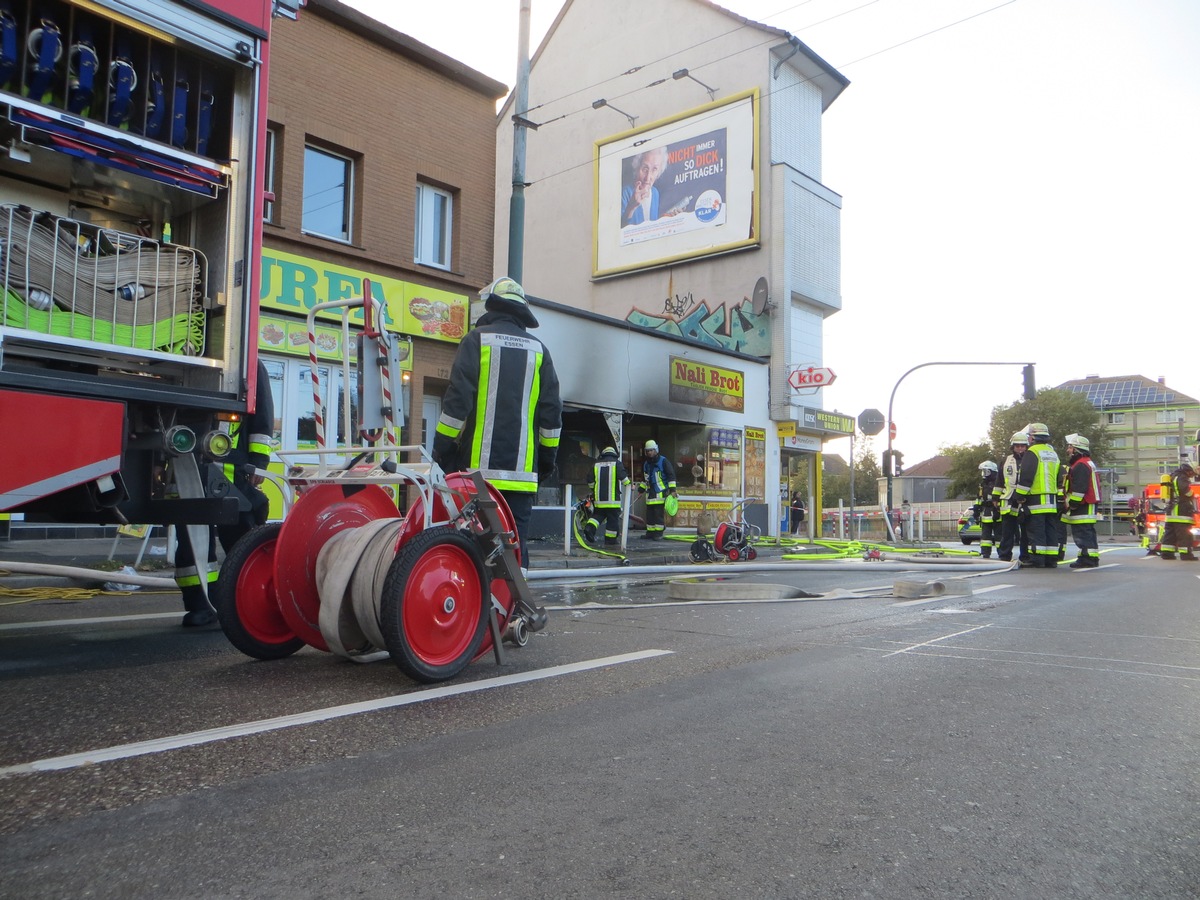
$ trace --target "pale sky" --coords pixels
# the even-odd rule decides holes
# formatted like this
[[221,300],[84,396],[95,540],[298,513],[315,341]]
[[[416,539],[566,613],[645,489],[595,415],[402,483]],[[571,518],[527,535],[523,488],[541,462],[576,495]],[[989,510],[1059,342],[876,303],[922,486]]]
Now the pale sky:
[[[855,416],[868,407],[886,412],[893,387],[908,368],[934,361],[1035,362],[1039,388],[1086,376],[1144,375],[1200,399],[1200,330],[1188,330],[1200,310],[1200,1],[1190,0],[730,0],[723,6],[745,17],[790,31],[852,82],[825,114],[821,183],[842,196],[842,311],[825,320],[824,362],[838,377],[824,393],[823,407]],[[895,393],[896,448],[909,465],[934,454],[939,446],[985,440],[991,408],[1021,399],[1020,366],[932,367],[909,374]],[[345,0],[356,8],[510,86],[515,82],[519,0]],[[561,0],[532,0],[531,55],[562,5]],[[827,451],[847,455],[847,441],[827,443]]]

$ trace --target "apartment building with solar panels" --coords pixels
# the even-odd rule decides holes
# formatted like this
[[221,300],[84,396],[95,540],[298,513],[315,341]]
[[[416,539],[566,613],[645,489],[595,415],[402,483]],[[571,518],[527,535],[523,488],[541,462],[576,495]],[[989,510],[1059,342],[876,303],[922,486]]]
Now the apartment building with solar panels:
[[1105,486],[1112,494],[1114,503],[1120,507],[1131,497],[1139,497],[1146,485],[1158,482],[1162,475],[1173,471],[1183,458],[1189,458],[1200,423],[1200,401],[1167,386],[1162,378],[1156,380],[1140,376],[1105,377],[1091,375],[1063,383],[1057,388],[1084,394],[1095,407],[1111,441],[1110,458],[1103,461],[1103,467],[1111,473],[1105,480]]

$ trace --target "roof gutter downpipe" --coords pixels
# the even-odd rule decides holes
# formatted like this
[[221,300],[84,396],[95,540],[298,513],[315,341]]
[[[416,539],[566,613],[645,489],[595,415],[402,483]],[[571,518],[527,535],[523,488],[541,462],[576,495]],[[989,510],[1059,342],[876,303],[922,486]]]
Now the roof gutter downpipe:
[[772,76],[773,80],[777,79],[779,71],[783,64],[787,62],[790,58],[798,53],[800,49],[799,42],[796,37],[789,35],[788,41],[792,48],[791,52],[786,56],[779,60],[774,69]]

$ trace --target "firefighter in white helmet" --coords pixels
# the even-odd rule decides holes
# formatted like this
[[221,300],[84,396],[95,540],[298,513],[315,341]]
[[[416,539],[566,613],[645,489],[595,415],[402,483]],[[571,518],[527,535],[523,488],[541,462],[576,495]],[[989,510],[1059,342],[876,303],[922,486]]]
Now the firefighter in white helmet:
[[994,461],[987,460],[979,465],[980,477],[980,485],[973,511],[974,517],[981,527],[980,554],[982,558],[990,558],[994,547],[998,544],[1000,526],[998,504],[995,489],[999,481],[999,468]]
[[1010,440],[1011,451],[1003,463],[1002,473],[993,490],[998,501],[1000,516],[1000,538],[996,548],[998,558],[1007,562],[1012,561],[1013,547],[1017,547],[1019,561],[1028,561],[1028,543],[1025,522],[1020,518],[1018,509],[1013,500],[1021,460],[1030,444],[1027,432],[1021,431],[1013,434]]
[[1051,445],[1049,429],[1044,423],[1032,423],[1027,428],[1031,442],[1021,461],[1013,497],[1021,515],[1028,513],[1028,529],[1032,555],[1029,567],[1053,569],[1057,566],[1059,547],[1058,493],[1060,461],[1057,453]]
[[562,409],[558,378],[547,346],[527,330],[538,326],[520,283],[503,276],[479,292],[487,310],[457,348],[434,439],[433,458],[447,471],[477,469],[506,499],[520,540],[522,565],[528,566],[526,534],[540,480],[549,480],[554,476],[561,429]]
[[657,442],[651,439],[646,441],[644,447],[643,479],[638,488],[639,492],[646,492],[646,532],[643,536],[644,539],[658,540],[663,538],[665,531],[665,503],[667,496],[676,494],[676,474],[670,460],[660,454]]
[[1098,541],[1096,530],[1097,506],[1101,499],[1099,477],[1095,465],[1090,456],[1090,440],[1081,434],[1069,434],[1066,438],[1068,456],[1065,499],[1067,510],[1063,517],[1064,524],[1070,526],[1072,537],[1079,551],[1077,558],[1070,564],[1070,568],[1094,568],[1099,566]]

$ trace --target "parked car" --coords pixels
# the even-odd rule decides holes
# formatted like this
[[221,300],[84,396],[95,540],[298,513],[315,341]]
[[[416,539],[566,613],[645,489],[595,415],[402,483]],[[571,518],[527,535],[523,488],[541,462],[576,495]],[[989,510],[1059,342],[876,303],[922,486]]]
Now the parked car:
[[973,507],[968,507],[963,511],[958,520],[958,532],[961,542],[965,545],[969,545],[981,539],[981,527],[978,521],[975,520]]

